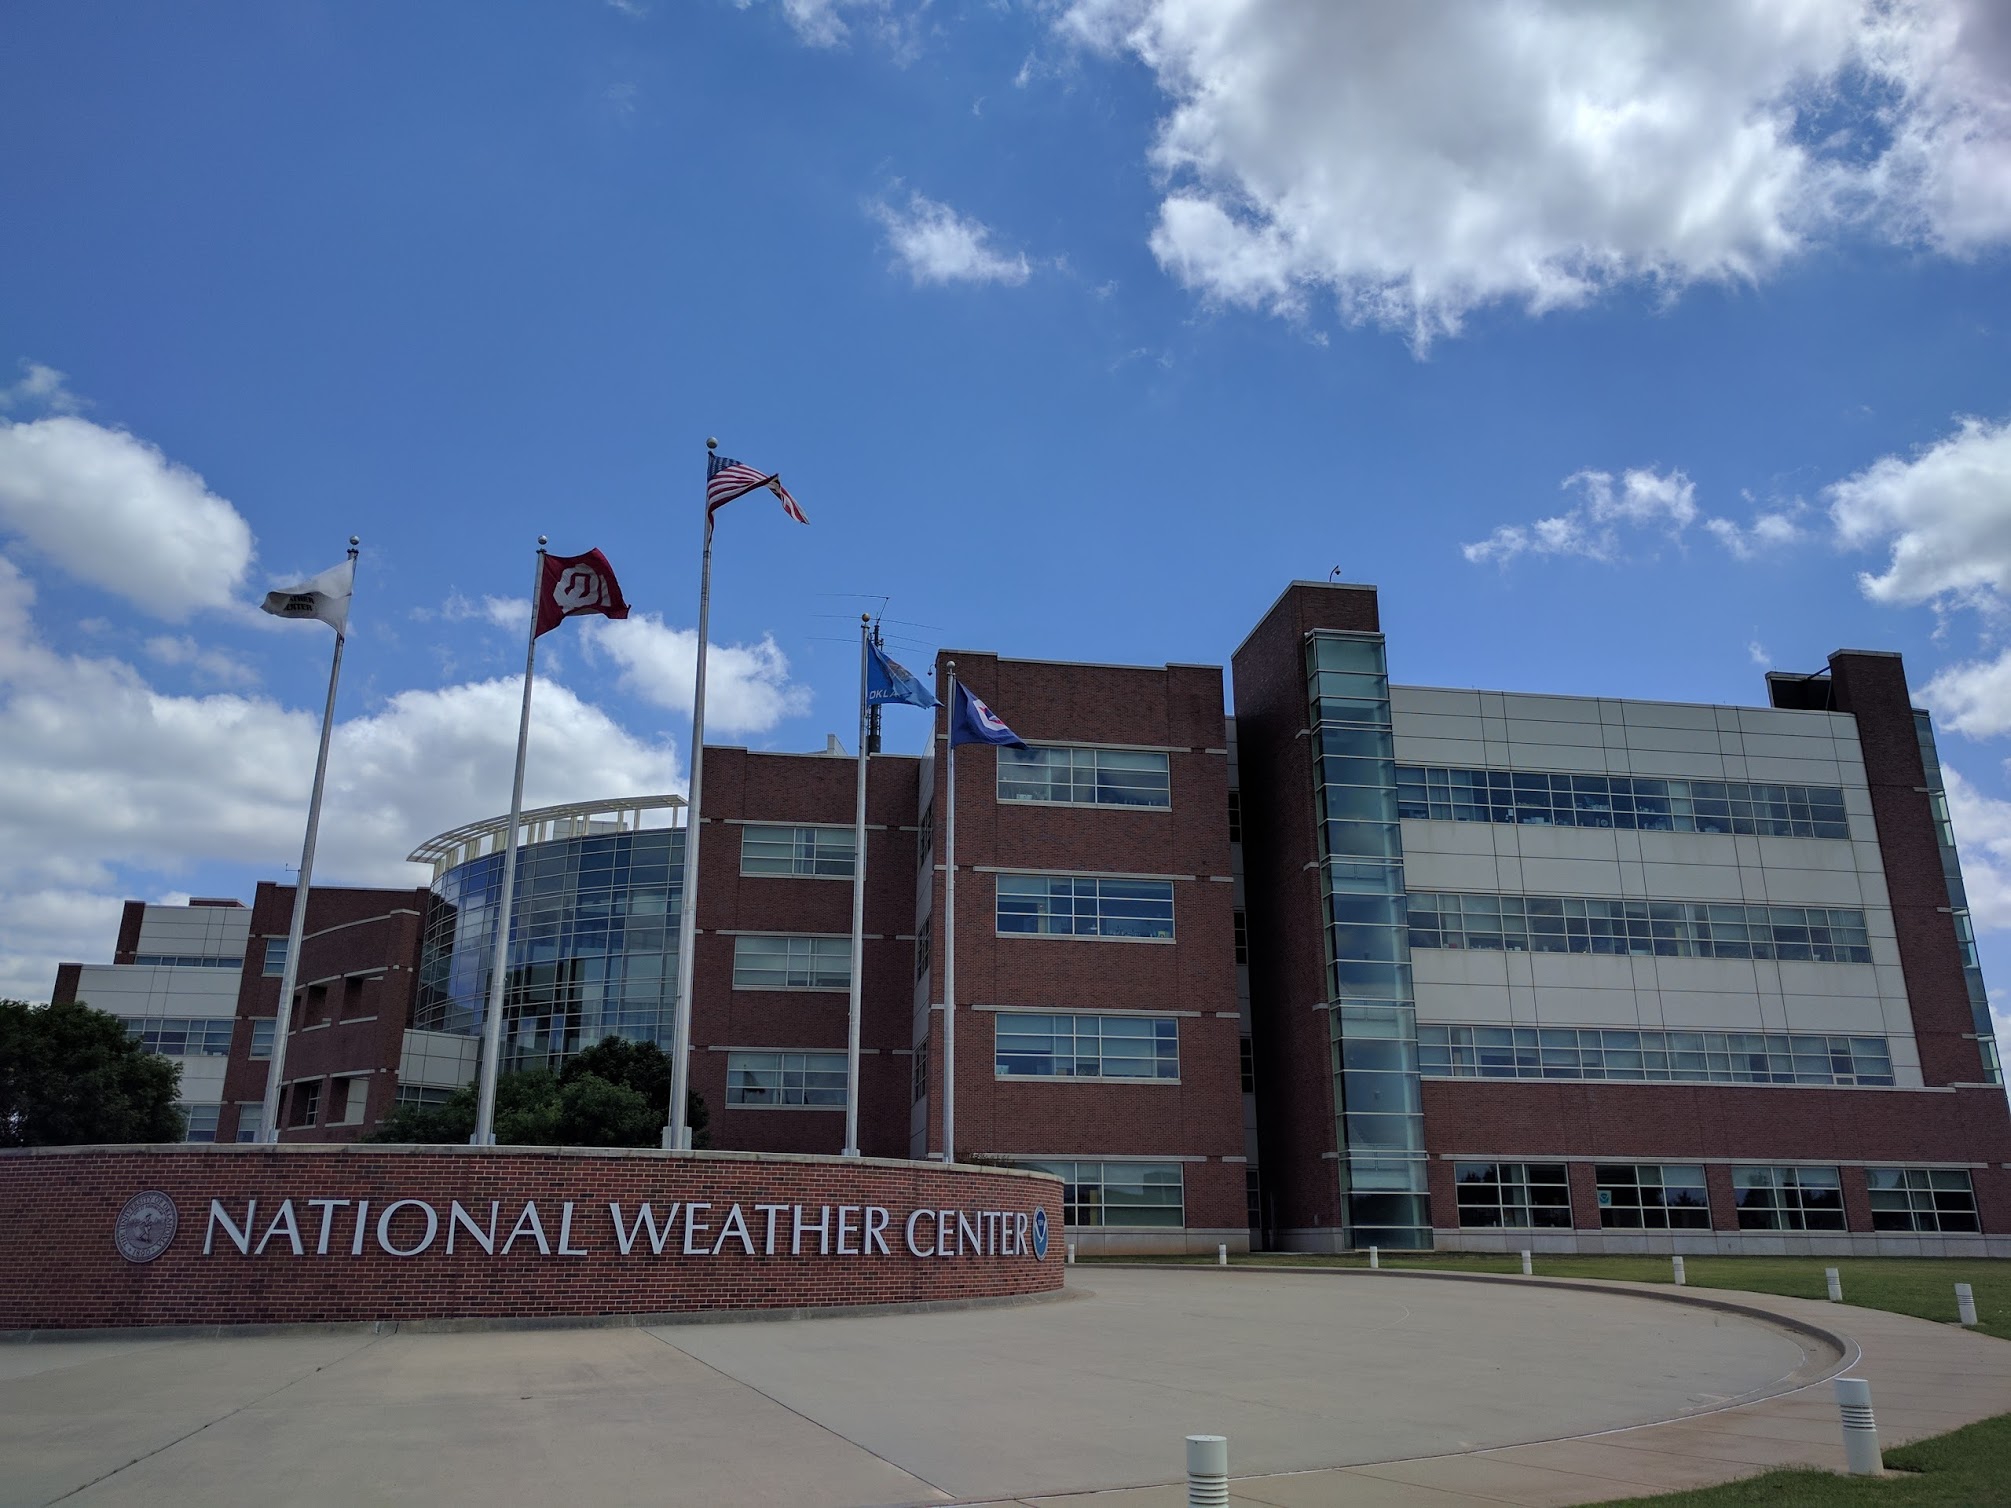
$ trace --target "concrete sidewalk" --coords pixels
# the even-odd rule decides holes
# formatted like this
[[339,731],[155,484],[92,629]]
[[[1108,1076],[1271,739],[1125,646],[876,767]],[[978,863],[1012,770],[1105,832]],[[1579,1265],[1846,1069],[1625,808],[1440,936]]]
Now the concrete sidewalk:
[[347,1332],[207,1340],[64,1340],[0,1347],[0,1504],[506,1502],[833,1505],[944,1503],[1176,1506],[1185,1433],[1226,1433],[1241,1505],[1574,1503],[1711,1482],[1786,1461],[1840,1467],[1840,1435],[1827,1381],[1861,1345],[1887,1442],[1938,1432],[2011,1407],[2011,1345],[1875,1311],[1748,1295],[1705,1294],[1846,1336],[1842,1350],[1782,1323],[1674,1301],[1668,1287],[1427,1278],[1388,1273],[1158,1268],[1071,1270],[1071,1300],[1022,1308],[763,1323],[457,1334]]

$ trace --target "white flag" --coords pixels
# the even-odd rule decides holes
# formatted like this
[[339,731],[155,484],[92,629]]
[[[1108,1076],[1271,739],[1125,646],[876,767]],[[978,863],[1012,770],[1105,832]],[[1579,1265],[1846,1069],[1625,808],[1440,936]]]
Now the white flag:
[[340,634],[345,634],[352,590],[355,563],[353,557],[297,586],[269,592],[261,605],[265,612],[284,618],[296,619],[311,618],[330,624]]

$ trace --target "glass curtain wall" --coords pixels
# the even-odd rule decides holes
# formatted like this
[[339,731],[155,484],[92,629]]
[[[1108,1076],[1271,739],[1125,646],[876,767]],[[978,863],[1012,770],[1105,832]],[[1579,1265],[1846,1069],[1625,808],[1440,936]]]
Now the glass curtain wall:
[[1307,660],[1329,972],[1330,1026],[1347,1237],[1355,1248],[1429,1249],[1432,1245],[1423,1140],[1416,1029],[1385,649],[1382,635],[1318,631],[1308,637]]
[[1973,1027],[1982,1066],[1983,1082],[2002,1084],[1993,1020],[1975,943],[1973,923],[1968,905],[1929,712],[1917,710],[1913,714],[1949,897],[1953,921],[1963,959],[1965,984],[1972,1009]]
[[[504,1069],[558,1068],[566,1056],[612,1035],[673,1047],[684,832],[677,829],[595,835],[549,841],[520,847],[504,1005]],[[418,1029],[479,1036],[487,1002],[502,870],[502,854],[478,856],[439,877],[423,941],[413,1025]]]

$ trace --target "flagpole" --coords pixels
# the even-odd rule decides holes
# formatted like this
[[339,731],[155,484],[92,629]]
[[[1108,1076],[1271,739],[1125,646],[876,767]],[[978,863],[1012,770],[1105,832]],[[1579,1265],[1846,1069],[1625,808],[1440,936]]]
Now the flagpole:
[[868,690],[867,667],[871,617],[861,615],[860,704],[854,835],[855,849],[853,887],[847,1057],[848,1072],[844,1157],[859,1157],[858,1132],[860,1088],[860,1054],[866,860],[867,856]]
[[[279,1108],[293,996],[297,981],[325,781],[340,670],[347,633],[337,630],[300,867],[298,872],[286,954],[281,977],[272,1051],[262,1109],[261,1142],[276,1143],[279,1139]],[[353,571],[360,541],[352,534],[347,555]]]
[[[709,620],[710,579],[713,547],[713,510],[708,499],[705,513],[697,635],[693,727],[690,750],[680,922],[672,1088],[661,1145],[668,1150],[690,1150],[690,1130],[687,1113],[691,1027],[697,929],[698,865]],[[717,439],[707,438],[708,453],[717,449]]]
[[955,1163],[954,1107],[955,1103],[954,1013],[955,1009],[955,884],[956,880],[955,833],[956,662],[947,661],[948,690],[946,696],[948,739],[946,762],[944,842],[946,871],[944,919],[945,934],[944,969],[943,1081],[944,1161]]
[[541,534],[538,541],[517,748],[498,908],[494,922],[495,934],[478,1097],[477,1122],[471,1145],[494,1145],[494,1120],[500,1057],[519,830],[522,812],[540,598],[543,588],[547,538]]

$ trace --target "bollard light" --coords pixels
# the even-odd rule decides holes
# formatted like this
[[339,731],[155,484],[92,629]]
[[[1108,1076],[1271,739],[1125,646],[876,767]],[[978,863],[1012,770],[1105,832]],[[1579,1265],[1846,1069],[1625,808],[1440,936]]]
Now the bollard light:
[[1379,1269],[1379,1248],[1372,1245],[1369,1251],[1369,1265],[1372,1270]]
[[1521,1252],[1521,1267],[1522,1275],[1529,1276],[1533,1275],[1532,1252],[1526,1249]]
[[1977,1326],[1978,1320],[1972,1285],[1968,1283],[1955,1283],[1955,1290],[1960,1324],[1965,1327]]
[[1228,1457],[1226,1437],[1215,1435],[1189,1435],[1186,1439],[1188,1485],[1187,1508],[1228,1508]]
[[1685,1258],[1681,1255],[1674,1255],[1672,1259],[1673,1273],[1673,1281],[1675,1286],[1686,1286]]
[[1838,1378],[1835,1382],[1835,1392],[1841,1417],[1848,1473],[1852,1475],[1880,1475],[1883,1470],[1868,1380],[1858,1378]]
[[1071,1265],[1075,1264],[1077,1257],[1077,1244],[1069,1241],[1066,1245],[1066,1264]]
[[1829,1266],[1825,1271],[1828,1298],[1830,1302],[1842,1303],[1842,1288],[1839,1269]]
[[1218,1265],[1224,1267],[1228,1266],[1228,1256],[1226,1244],[1218,1244]]

